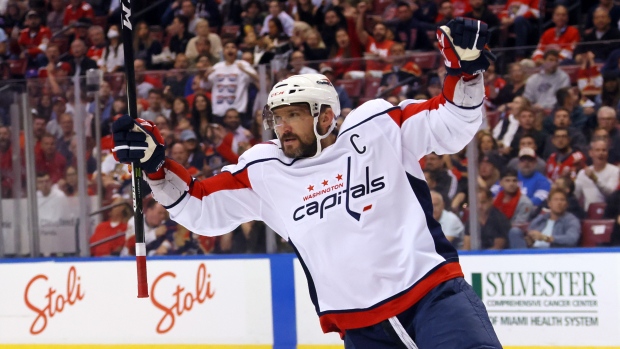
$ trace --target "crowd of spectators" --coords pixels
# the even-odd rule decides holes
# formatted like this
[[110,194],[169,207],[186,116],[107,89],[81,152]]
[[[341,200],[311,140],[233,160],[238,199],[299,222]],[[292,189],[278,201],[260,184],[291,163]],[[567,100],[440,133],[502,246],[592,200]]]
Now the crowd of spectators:
[[[36,145],[34,151],[40,204],[77,195],[77,128],[85,128],[88,195],[96,194],[97,180],[103,183],[105,203],[121,203],[107,214],[92,236],[92,255],[132,254],[134,242],[132,213],[122,205],[130,194],[130,170],[112,159],[110,125],[117,116],[127,112],[124,79],[124,44],[133,47],[139,116],[156,124],[166,141],[168,156],[182,164],[195,178],[204,179],[218,173],[224,165],[235,163],[243,152],[263,140],[259,65],[268,64],[264,84],[268,91],[273,83],[294,74],[323,73],[333,82],[340,98],[342,112],[338,126],[352,109],[369,99],[381,97],[396,105],[405,98],[427,99],[440,95],[445,70],[436,49],[435,29],[458,15],[482,19],[491,27],[490,45],[496,52],[499,60],[485,72],[485,126],[475,138],[479,153],[477,211],[483,249],[569,247],[584,245],[583,229],[592,229],[590,219],[613,219],[598,222],[614,232],[608,244],[620,244],[619,190],[620,136],[618,125],[620,102],[620,6],[609,0],[592,3],[564,1],[514,0],[487,2],[483,0],[291,0],[287,1],[169,0],[162,3],[163,8],[143,14],[134,25],[134,42],[121,42],[119,1],[47,0],[10,0],[0,3],[0,184],[3,199],[15,196],[12,149],[18,145],[24,151],[23,131],[11,124],[11,99],[2,88],[9,84],[22,85],[28,95]],[[169,220],[162,206],[148,197],[145,203],[145,226],[149,254],[241,253],[266,251],[263,222],[247,222],[229,234],[214,238],[198,236]],[[464,152],[448,156],[429,155],[420,161],[432,194],[435,218],[443,225],[447,237],[458,249],[469,249],[467,162]],[[98,99],[86,88],[85,77],[88,69],[100,69],[105,75],[98,87]],[[95,143],[97,113],[100,121],[102,142],[100,150]],[[12,132],[21,132],[19,145],[12,143]],[[98,153],[103,157],[101,169],[95,160]],[[285,242],[279,241],[279,250],[288,251]],[[81,94],[76,96],[76,81],[80,81]]]

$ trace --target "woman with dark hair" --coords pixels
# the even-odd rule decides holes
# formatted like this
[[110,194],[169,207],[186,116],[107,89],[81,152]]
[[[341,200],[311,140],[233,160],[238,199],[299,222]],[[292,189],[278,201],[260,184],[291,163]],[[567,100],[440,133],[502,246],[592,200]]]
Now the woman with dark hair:
[[120,37],[120,28],[116,25],[111,25],[107,33],[108,43],[104,49],[99,64],[103,71],[108,73],[121,72],[124,66],[123,44]]
[[318,8],[314,7],[312,0],[296,0],[296,4],[293,10],[293,15],[295,20],[304,22],[308,24],[313,27],[319,23],[316,20],[315,13],[316,15]]
[[189,104],[184,97],[176,97],[173,102],[171,111],[170,116],[171,128],[174,129],[178,124],[179,120],[186,118],[190,118],[189,108]]
[[478,132],[476,137],[478,150],[480,156],[487,155],[492,152],[497,152],[498,148],[498,144],[496,140],[495,140],[490,132],[486,130],[482,130]]
[[274,58],[283,57],[288,57],[291,51],[290,39],[285,32],[281,21],[276,17],[274,17],[268,21],[268,34],[272,42],[272,46],[271,49],[274,54]]
[[209,124],[214,122],[213,121],[211,108],[211,104],[209,100],[204,94],[199,94],[195,96],[192,107],[191,118],[190,122],[195,132],[199,139],[199,141],[203,141],[209,139]]
[[150,29],[147,23],[142,21],[136,25],[137,29],[137,35],[135,35],[133,42],[134,55],[134,59],[141,59],[145,61],[147,70],[155,69],[155,65],[152,63],[152,56],[162,53],[162,46],[159,41],[155,40],[151,37]]
[[608,106],[617,110],[620,106],[620,80],[617,73],[613,72],[610,72],[603,74],[603,83],[602,92],[596,97],[596,101],[597,107],[604,106]]
[[354,42],[350,37],[346,29],[345,28],[341,28],[336,31],[336,38],[337,46],[333,49],[330,55],[331,66],[333,68],[336,79],[342,78],[344,74],[350,71],[363,70],[360,59],[362,56],[359,43]]
[[37,107],[37,109],[38,115],[42,116],[47,120],[49,121],[51,117],[52,111],[52,103],[51,96],[48,94],[43,94],[39,100]]

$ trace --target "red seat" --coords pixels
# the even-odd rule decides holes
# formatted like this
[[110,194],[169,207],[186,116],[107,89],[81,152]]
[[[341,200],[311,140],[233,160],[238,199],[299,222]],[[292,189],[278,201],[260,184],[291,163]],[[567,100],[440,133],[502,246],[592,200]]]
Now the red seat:
[[371,78],[366,78],[365,81],[364,92],[363,97],[367,99],[372,99],[377,98],[378,91],[380,87],[381,83],[381,78],[373,77],[369,77]]
[[97,25],[102,27],[105,31],[106,30],[107,24],[107,16],[97,16],[92,19],[93,25]]
[[560,70],[561,69],[569,75],[571,83],[576,85],[578,78],[578,72],[581,66],[577,65],[563,65],[565,66],[560,66]]
[[597,202],[599,203],[591,203],[588,208],[587,214],[587,218],[590,219],[603,219],[604,214],[606,206],[606,203],[602,202]]
[[335,85],[342,87],[347,93],[349,97],[354,98],[358,98],[360,95],[362,90],[362,86],[364,82],[364,80],[360,79],[342,79],[336,81]]
[[582,247],[596,247],[610,242],[611,238],[611,235],[613,231],[614,223],[614,219],[600,220],[587,219],[582,221],[581,244]]
[[14,76],[22,76],[25,74],[27,67],[27,63],[26,59],[18,59],[16,60],[7,60],[7,62],[9,66],[11,75]]
[[411,59],[422,69],[430,70],[435,69],[437,64],[438,58],[438,53],[434,52],[416,52],[411,54]]

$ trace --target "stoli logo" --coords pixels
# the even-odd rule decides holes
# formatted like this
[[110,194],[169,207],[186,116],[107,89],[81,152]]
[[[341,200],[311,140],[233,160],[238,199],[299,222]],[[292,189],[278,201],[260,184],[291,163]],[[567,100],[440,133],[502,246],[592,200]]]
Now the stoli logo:
[[46,275],[40,274],[32,278],[28,283],[25,289],[24,296],[24,300],[27,307],[33,311],[37,315],[30,328],[30,333],[34,335],[42,333],[46,328],[48,323],[48,319],[63,312],[69,306],[73,305],[84,298],[84,294],[81,289],[80,278],[77,274],[75,266],[71,266],[67,275],[66,293],[57,293],[57,290],[50,286],[48,288],[44,303],[38,306],[38,302],[31,299],[31,288],[36,284],[47,285],[43,282],[49,280]]
[[164,313],[157,326],[156,330],[158,334],[163,334],[169,332],[175,325],[176,316],[180,316],[187,311],[191,311],[196,301],[200,304],[204,303],[208,299],[213,298],[215,291],[211,290],[210,276],[207,272],[205,264],[201,263],[197,271],[195,289],[186,291],[181,285],[177,284],[175,290],[171,295],[172,304],[168,305],[164,304],[160,297],[157,293],[157,288],[160,287],[159,283],[167,279],[175,279],[177,275],[172,272],[165,272],[158,276],[153,283],[151,290],[151,300],[154,306],[159,309]]

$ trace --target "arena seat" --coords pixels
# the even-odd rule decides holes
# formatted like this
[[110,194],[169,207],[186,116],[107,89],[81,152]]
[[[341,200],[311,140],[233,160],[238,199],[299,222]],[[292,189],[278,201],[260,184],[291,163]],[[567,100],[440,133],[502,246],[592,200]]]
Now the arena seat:
[[587,218],[590,219],[603,219],[604,214],[606,206],[607,206],[605,202],[600,202],[598,203],[591,203],[588,208],[587,213]]
[[614,223],[614,219],[604,219],[598,220],[590,219],[582,220],[581,245],[583,247],[595,247],[609,243],[611,239],[611,235],[613,231]]

